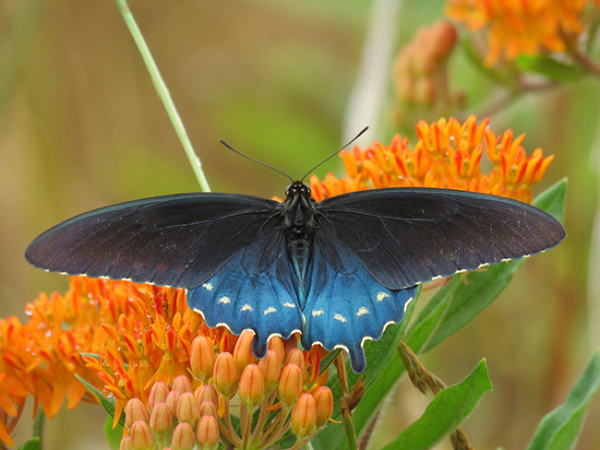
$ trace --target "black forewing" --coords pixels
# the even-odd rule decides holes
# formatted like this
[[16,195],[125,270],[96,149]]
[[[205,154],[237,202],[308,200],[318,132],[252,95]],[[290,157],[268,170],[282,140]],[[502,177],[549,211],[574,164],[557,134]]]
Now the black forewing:
[[567,236],[563,226],[550,215],[528,204],[500,197],[454,190],[419,188],[394,188],[363,191],[327,198],[317,205],[319,227],[317,232],[324,236],[325,254],[335,263],[335,245],[343,245],[353,251],[373,276],[382,284],[391,289],[400,289],[430,280],[438,276],[449,276],[457,272],[472,270],[484,265],[534,254],[555,246]]
[[[140,283],[149,283],[180,288],[193,288],[205,282],[241,249],[278,227],[281,222],[281,204],[267,199],[243,195],[207,193],[173,195],[140,200],[103,208],[79,215],[48,230],[33,241],[26,251],[25,257],[33,265],[50,271],[115,279],[128,279]],[[270,254],[261,259],[271,260]]]

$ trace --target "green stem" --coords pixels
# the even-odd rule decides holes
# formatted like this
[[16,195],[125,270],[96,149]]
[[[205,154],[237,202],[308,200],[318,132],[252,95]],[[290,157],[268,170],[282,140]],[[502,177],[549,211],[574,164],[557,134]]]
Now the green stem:
[[196,155],[193,148],[180,117],[173,102],[167,87],[162,77],[139,28],[127,4],[126,0],[115,0],[122,15],[143,58],[157,92],[162,101],[186,153],[203,192],[210,192],[210,187],[202,169],[202,165],[200,160]]
[[42,445],[43,428],[45,420],[45,416],[41,408],[39,408],[36,415],[33,426],[33,437],[39,437],[40,446],[40,450],[42,449]]

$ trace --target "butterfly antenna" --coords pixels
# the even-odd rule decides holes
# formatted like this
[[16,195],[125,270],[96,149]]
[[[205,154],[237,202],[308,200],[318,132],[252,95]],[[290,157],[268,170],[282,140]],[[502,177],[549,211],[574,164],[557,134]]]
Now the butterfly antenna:
[[311,173],[327,161],[350,145],[355,141],[367,131],[369,127],[367,126],[366,126],[350,141],[345,145],[335,152],[326,158],[314,167],[309,171],[302,177],[301,182]]
[[235,149],[223,140],[220,140],[221,143],[229,149],[239,155],[245,158],[261,165],[285,176],[286,177],[293,183],[294,181],[291,177],[282,171],[269,165],[258,160],[248,156]]

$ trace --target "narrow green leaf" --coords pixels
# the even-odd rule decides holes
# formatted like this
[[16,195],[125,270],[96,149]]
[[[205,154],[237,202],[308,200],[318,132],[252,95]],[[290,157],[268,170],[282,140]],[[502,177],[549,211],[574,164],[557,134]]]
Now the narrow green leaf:
[[466,379],[460,383],[442,390],[427,408],[424,414],[401,434],[396,440],[384,448],[384,450],[424,450],[429,449],[445,437],[452,433],[465,419],[475,407],[479,400],[485,392],[492,389],[491,383],[488,376],[485,361],[481,361]]
[[104,430],[109,446],[111,450],[119,450],[121,441],[123,436],[123,426],[119,425],[115,428],[113,428],[113,420],[111,416],[108,416],[104,426]]
[[35,437],[27,441],[27,442],[20,446],[18,450],[40,450],[41,448],[41,442],[39,437]]
[[523,263],[523,259],[485,267],[482,271],[456,275],[454,278],[460,278],[460,282],[454,292],[445,300],[447,304],[443,310],[443,314],[425,343],[420,348],[421,353],[427,352],[471,321],[495,300],[506,287],[514,275]]
[[538,55],[533,56],[525,55],[521,55],[515,59],[516,64],[522,71],[540,74],[553,81],[564,83],[572,82],[580,80],[587,72],[582,67],[566,64],[546,56]]
[[[101,391],[85,380],[77,375],[76,376],[98,399],[101,405],[109,415],[113,419],[115,414],[116,408],[116,401],[114,397],[105,397],[102,391]],[[124,427],[125,421],[124,413],[122,414],[119,420],[119,425]]]
[[565,178],[552,186],[535,198],[533,205],[549,213],[562,223],[564,219],[564,205],[568,184],[568,180]]
[[530,443],[526,450],[567,450],[572,448],[575,444],[581,428],[590,399],[600,385],[600,352],[596,351],[568,395],[564,403],[543,418]]

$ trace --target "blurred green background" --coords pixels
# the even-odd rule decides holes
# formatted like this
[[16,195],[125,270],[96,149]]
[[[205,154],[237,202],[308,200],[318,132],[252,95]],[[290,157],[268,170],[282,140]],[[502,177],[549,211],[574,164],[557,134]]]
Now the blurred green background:
[[[42,231],[71,216],[98,207],[142,197],[200,190],[134,44],[113,1],[37,0],[0,0],[0,314],[24,317],[23,307],[41,291],[66,290],[68,278],[31,268],[21,256],[29,242]],[[227,151],[219,142],[221,138],[245,153],[281,169],[293,178],[300,177],[365,125],[376,127],[365,139],[389,142],[391,124],[362,123],[354,129],[347,116],[369,106],[348,102],[369,52],[362,51],[367,36],[379,27],[372,19],[373,3],[365,0],[306,0],[130,1],[131,7],[167,83],[214,191],[235,192],[264,196],[283,195],[287,179]],[[597,193],[600,80],[589,78],[568,86],[526,96],[490,118],[492,129],[498,134],[511,127],[516,135],[528,133],[524,145],[529,154],[538,147],[557,157],[534,195],[565,176],[569,177],[566,225],[570,237],[556,249],[530,259],[500,299],[473,322],[423,358],[424,363],[449,385],[462,380],[481,358],[486,358],[494,387],[466,423],[465,429],[475,449],[524,448],[541,418],[562,401],[593,350],[600,345],[599,325],[593,314],[599,299],[588,300],[588,280],[599,277],[597,265],[588,266]],[[101,432],[105,414],[97,407],[84,405],[73,411],[65,411],[48,424],[48,449],[108,449]],[[404,380],[386,407],[386,416],[377,429],[372,448],[380,448],[420,415],[427,401]],[[405,0],[402,4],[393,32],[395,53],[421,25],[429,25],[442,16],[442,0]],[[467,113],[497,88],[490,79],[472,67],[458,48],[451,60],[452,87],[466,91]],[[598,449],[600,443],[600,400],[594,399],[578,449]],[[335,159],[316,170],[321,179],[329,170],[341,175],[339,162]],[[18,444],[31,435],[25,417],[16,437]],[[392,97],[381,106],[384,119]]]

